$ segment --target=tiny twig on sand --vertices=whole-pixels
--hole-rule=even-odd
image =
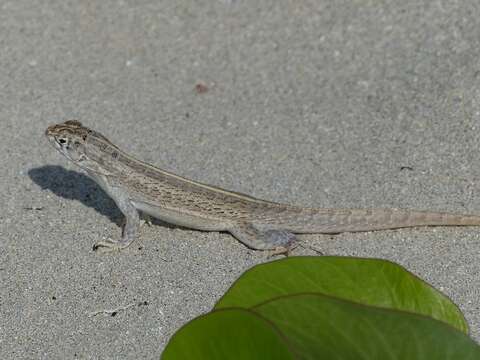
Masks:
[[[91,317],[95,316],[99,314],[103,314],[112,316],[112,317],[116,315],[119,311],[124,311],[136,304],[132,303],[125,306],[118,307],[114,309],[105,309],[92,312],[88,313],[89,317]]]

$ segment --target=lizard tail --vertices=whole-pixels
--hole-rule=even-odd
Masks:
[[[295,233],[330,233],[353,232],[369,231],[424,226],[480,226],[480,216],[476,215],[466,215],[437,212],[417,211],[398,209],[299,209],[298,213],[293,216],[289,219],[283,219],[283,228],[287,229]]]

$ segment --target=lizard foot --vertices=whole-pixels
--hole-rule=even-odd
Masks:
[[[282,230],[269,230],[263,231],[250,224],[246,224],[242,226],[237,226],[229,230],[231,234],[250,248],[258,250],[273,250],[273,255],[288,253],[296,242],[296,238],[294,234],[288,231]]]
[[[270,258],[279,255],[283,255],[286,257],[290,256],[291,251],[295,249],[299,244],[295,242],[296,238],[294,237],[293,236],[293,241],[289,242],[287,245],[283,246],[278,246],[275,248],[271,250],[267,250],[268,256],[267,254],[267,258]]]
[[[112,240],[113,239],[107,238],[109,239],[99,241],[94,244],[93,246],[93,250],[96,251],[100,249],[101,252],[104,253],[116,251],[119,251],[129,246],[131,244]]]
[[[152,220],[152,219],[149,215],[145,214],[142,214],[140,222],[140,226],[146,225],[150,227],[153,225]]]

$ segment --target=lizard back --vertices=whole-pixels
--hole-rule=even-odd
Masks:
[[[305,208],[262,200],[250,196],[194,181],[171,173],[134,158],[121,150],[101,134],[85,127],[78,121],[67,122],[49,127],[46,133],[57,148],[68,158],[84,169],[108,191],[109,186],[117,186],[128,192],[132,200],[195,217],[213,220],[255,224],[260,229],[283,229],[298,233],[329,233],[365,231],[420,226],[447,226],[480,225],[480,216],[396,209],[337,209]]]

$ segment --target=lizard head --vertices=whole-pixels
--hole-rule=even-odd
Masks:
[[[86,159],[86,142],[88,135],[93,131],[83,126],[78,120],[69,120],[63,123],[54,125],[48,127],[45,133],[50,143],[62,154],[68,159],[77,164]]]
[[[110,164],[117,159],[121,151],[106,138],[101,134],[84,126],[78,120],[68,120],[67,122],[49,126],[46,130],[45,134],[50,142],[61,154],[74,163],[85,170],[92,172],[104,174],[108,173],[107,168],[111,168]]]

